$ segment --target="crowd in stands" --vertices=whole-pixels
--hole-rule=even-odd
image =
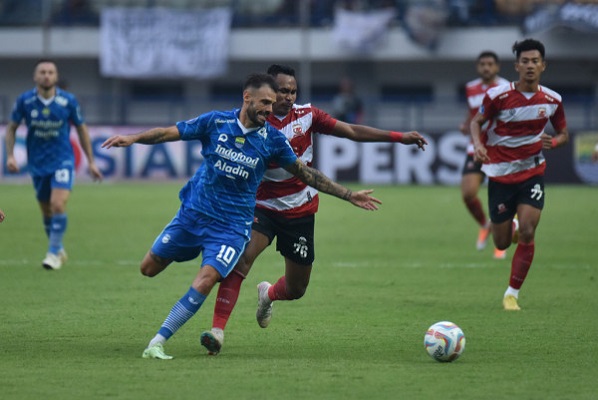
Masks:
[[[106,7],[164,7],[186,9],[221,7],[230,7],[234,10],[233,27],[296,26],[300,23],[300,8],[302,2],[308,1],[310,14],[309,24],[315,27],[332,25],[334,18],[334,11],[338,7],[356,11],[365,11],[383,8],[395,8],[398,22],[410,7],[432,6],[436,9],[444,10],[448,15],[447,22],[449,26],[489,26],[518,24],[527,15],[538,7],[548,5],[558,5],[568,1],[580,3],[595,3],[595,0],[262,0],[258,1],[252,0],[0,0],[0,26],[34,26],[38,25],[65,26],[97,26],[100,21],[101,10]]]

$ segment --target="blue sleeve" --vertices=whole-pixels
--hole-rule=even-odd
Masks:
[[[20,124],[24,117],[24,111],[22,98],[21,96],[16,99],[16,100],[13,107],[11,115],[11,120],[17,124]]]
[[[208,130],[207,128],[211,120],[212,114],[211,112],[209,113],[203,114],[193,119],[185,121],[180,121],[176,123],[177,128],[181,136],[181,140],[189,141],[190,140],[199,140],[205,135]]]
[[[297,158],[296,154],[294,153],[290,144],[286,137],[280,132],[276,131],[277,134],[273,136],[275,145],[274,144],[275,152],[275,162],[279,165],[283,167],[292,164],[296,162]]]

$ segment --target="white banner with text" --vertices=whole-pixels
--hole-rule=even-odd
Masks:
[[[203,79],[219,76],[226,72],[229,52],[229,42],[232,18],[232,11],[227,8],[218,8],[206,10],[177,10],[162,8],[104,8],[101,14],[100,39],[100,65],[102,76],[128,78],[190,78]]]

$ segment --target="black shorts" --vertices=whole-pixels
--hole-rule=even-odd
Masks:
[[[485,176],[484,172],[482,172],[481,167],[482,167],[482,163],[476,163],[474,160],[474,156],[469,154],[467,154],[462,170],[462,175],[468,174],[471,173],[477,173]]]
[[[253,229],[265,235],[269,238],[270,244],[276,236],[277,238],[276,250],[280,252],[283,256],[290,259],[299,264],[308,266],[312,265],[315,259],[314,246],[314,237],[315,217],[314,215],[298,218],[286,218],[282,217],[278,214],[257,208],[256,207],[254,215]]]
[[[488,186],[488,202],[491,221],[494,223],[501,223],[513,218],[517,211],[518,204],[526,204],[538,209],[543,210],[545,197],[543,176],[536,176],[518,184],[508,184],[500,183],[490,180]]]

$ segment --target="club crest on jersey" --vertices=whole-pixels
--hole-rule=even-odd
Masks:
[[[300,124],[297,124],[292,126],[292,131],[294,136],[299,136],[304,134],[302,127]]]
[[[49,108],[45,107],[44,107],[42,111],[42,113],[44,117],[48,117],[50,115],[50,111]]]
[[[245,142],[245,138],[243,137],[236,137],[235,140],[235,146],[238,148],[244,147],[243,146]]]
[[[257,133],[265,139],[267,138],[267,132],[265,127],[260,128],[257,132]]]
[[[546,108],[542,107],[541,106],[538,110],[538,116],[541,118],[546,118]]]

